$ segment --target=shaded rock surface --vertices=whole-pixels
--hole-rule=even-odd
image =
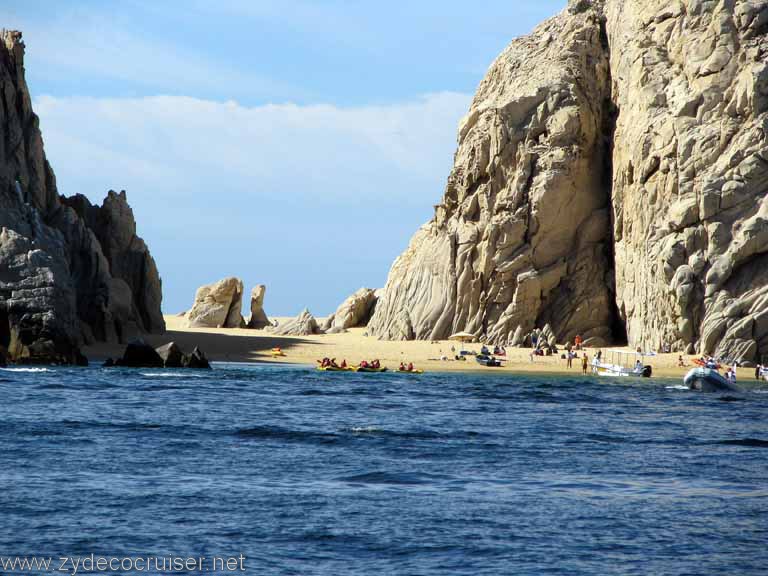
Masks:
[[[94,207],[82,196],[67,198],[59,196],[53,172],[45,157],[38,119],[31,107],[31,99],[24,77],[24,46],[19,32],[4,30],[0,45],[0,125],[3,129],[0,138],[0,346],[6,349],[11,361],[83,363],[78,351],[79,344],[96,340],[123,342],[143,332],[163,332],[164,322],[160,311],[161,293],[160,279],[149,251],[136,233],[135,223],[124,194],[110,193],[101,207]]]
[[[382,338],[443,338],[457,330],[478,333],[497,343],[511,342],[539,326],[549,324],[557,341],[570,341],[578,332],[585,341],[626,340],[633,346],[662,347],[754,361],[768,355],[768,3],[764,0],[721,2],[642,0],[581,0],[508,47],[491,66],[460,126],[454,166],[434,218],[417,232],[406,251],[395,262],[368,330]]]
[[[376,305],[377,299],[377,291],[369,288],[361,288],[344,300],[333,314],[326,319],[323,325],[323,329],[331,333],[339,332],[350,328],[367,325],[372,315]]]
[[[272,330],[274,334],[279,335],[297,336],[310,335],[323,333],[315,318],[306,308],[298,316],[283,323],[276,327]]]
[[[115,361],[110,358],[104,363],[104,367],[165,368],[182,368],[209,369],[210,365],[205,355],[199,348],[195,347],[191,354],[185,354],[175,342],[171,342],[158,348],[154,348],[141,339],[137,339],[128,344],[121,358]]]
[[[185,356],[180,347],[175,342],[171,342],[155,349],[155,350],[163,362],[164,367],[169,368],[178,368],[184,365]]]
[[[251,312],[247,327],[254,329],[262,329],[271,325],[271,324],[264,310],[264,301],[266,286],[264,285],[256,285],[251,292],[251,301],[250,308]]]
[[[239,279],[232,276],[211,284],[203,286],[196,291],[194,304],[186,315],[188,326],[197,327],[240,328],[246,326],[241,314],[243,290],[243,282]]]
[[[136,340],[131,342],[127,345],[122,357],[115,362],[115,366],[130,367],[164,367],[164,360],[160,355],[153,347],[142,340]]]

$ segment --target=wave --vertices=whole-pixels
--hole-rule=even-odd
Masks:
[[[433,484],[437,481],[442,481],[451,480],[454,478],[449,476],[415,472],[399,472],[373,471],[350,476],[336,478],[336,481],[354,484],[374,484],[397,485],[418,485]]]
[[[744,438],[740,439],[732,439],[715,442],[715,444],[736,446],[755,447],[768,448],[768,440],[765,440],[753,438]]]
[[[688,387],[684,385],[674,385],[670,386],[666,386],[665,389],[670,390],[689,390],[689,387]]]
[[[255,427],[238,429],[234,434],[239,437],[243,438],[280,440],[288,442],[302,442],[327,444],[336,442],[340,439],[336,434],[330,433],[316,432],[300,430],[292,430],[276,426],[257,426]]]
[[[339,431],[343,433],[350,433],[356,436],[371,436],[394,439],[417,440],[473,440],[485,437],[491,437],[492,435],[471,430],[434,431],[430,430],[399,431],[380,428],[373,426],[342,427]]]
[[[22,372],[33,373],[46,372],[50,372],[51,370],[47,368],[25,368],[17,367],[15,368],[0,368],[0,370],[10,372]]]
[[[139,375],[146,377],[167,377],[190,378],[205,378],[206,376],[199,374],[184,373],[170,372],[149,372],[145,373],[143,372]]]

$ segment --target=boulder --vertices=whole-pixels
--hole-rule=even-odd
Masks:
[[[188,368],[197,369],[210,369],[211,367],[209,362],[204,353],[196,346],[193,351],[190,355],[185,357],[184,362],[184,367]]]
[[[334,330],[344,330],[355,327],[364,326],[368,323],[375,307],[377,299],[375,290],[368,288],[361,288],[346,299],[340,304],[335,313],[327,318],[323,326],[326,331]]]
[[[253,329],[262,329],[271,325],[271,324],[264,310],[263,306],[266,288],[266,285],[256,285],[251,292],[251,302],[250,306],[251,314],[247,326]]]
[[[185,360],[185,355],[175,342],[171,342],[155,349],[157,353],[163,361],[164,368],[179,368],[184,366]]]
[[[157,368],[165,367],[163,359],[154,348],[142,340],[138,339],[131,342],[127,345],[122,357],[115,362],[115,366],[128,367]]]
[[[302,336],[323,333],[314,316],[310,313],[308,309],[304,309],[298,316],[276,327],[272,330],[274,334],[278,335],[295,336]]]
[[[233,277],[228,277],[212,284],[200,287],[196,292],[194,303],[192,307],[187,313],[187,326],[192,327],[241,328],[245,326],[241,313],[243,289],[243,283],[240,279]]]

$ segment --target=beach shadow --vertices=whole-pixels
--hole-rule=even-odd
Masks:
[[[279,347],[287,353],[296,346],[309,343],[318,344],[298,337],[289,337],[273,336],[263,331],[254,331],[254,336],[236,334],[171,330],[167,330],[163,335],[153,334],[144,335],[143,339],[154,348],[174,341],[185,353],[190,353],[197,345],[210,361],[239,362],[269,361],[273,359],[269,352],[274,348]],[[84,348],[84,352],[90,361],[101,361],[108,357],[117,358],[121,356],[125,348],[125,344],[113,344],[98,343]]]

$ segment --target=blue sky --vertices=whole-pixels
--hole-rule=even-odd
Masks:
[[[294,315],[307,305],[317,316],[331,312],[344,297],[361,286],[382,287],[391,264],[440,199],[456,145],[456,126],[468,108],[472,93],[495,56],[512,40],[565,7],[566,0],[459,2],[448,1],[390,2],[219,1],[156,2],[127,0],[121,2],[6,0],[0,8],[0,26],[22,29],[27,46],[27,79],[41,123],[46,149],[62,194],[82,193],[99,203],[108,189],[126,189],[142,235],[157,261],[164,284],[164,311],[173,313],[190,307],[196,287],[229,275],[240,276],[248,287],[265,282],[267,314]]]

